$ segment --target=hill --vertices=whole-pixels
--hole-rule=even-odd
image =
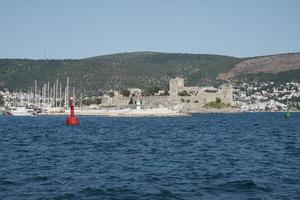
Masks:
[[[71,86],[76,87],[77,91],[91,94],[101,90],[116,89],[121,89],[129,87],[134,87],[145,88],[153,86],[167,87],[169,79],[178,76],[184,77],[186,81],[186,85],[203,85],[216,84],[226,80],[239,79],[276,80],[276,81],[293,80],[300,81],[300,54],[284,54],[258,57],[248,58],[240,58],[217,55],[195,54],[161,53],[157,52],[135,52],[131,53],[126,53],[116,54],[73,60],[69,59],[59,60],[42,60],[20,59],[0,59],[0,90],[7,88],[10,90],[26,90],[33,87],[34,80],[37,80],[40,85],[49,81],[53,83],[57,79],[66,83],[66,76],[70,77]]]
[[[300,53],[291,53],[289,54],[283,54],[266,56],[250,58],[246,59],[239,63],[234,65],[232,69],[225,73],[222,73],[217,77],[222,80],[227,80],[237,78],[265,79],[275,79],[280,81],[281,77],[285,80],[289,78],[294,79],[293,73],[299,74],[300,70]]]
[[[185,78],[188,85],[202,85],[214,83],[218,75],[231,69],[233,65],[238,63],[241,59],[233,57],[214,55],[181,54],[173,53],[143,52],[137,52],[133,53],[127,53],[108,55],[76,60],[40,60],[18,59],[0,59],[0,89],[7,88],[11,90],[22,89],[27,89],[33,86],[34,79],[41,83],[49,81],[53,82],[57,78],[64,81],[69,75],[71,84],[81,91],[87,93],[94,92],[98,90],[119,89],[130,87],[137,87],[144,88],[152,86],[156,86],[167,87],[169,79],[177,76],[181,76]]]

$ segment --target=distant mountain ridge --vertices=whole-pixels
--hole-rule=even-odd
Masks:
[[[259,80],[274,78],[280,82],[282,77],[296,79],[300,81],[300,77],[295,76],[300,70],[300,54],[283,54],[250,58],[239,58],[227,56],[202,54],[163,53],[157,52],[132,52],[92,57],[83,59],[43,60],[19,59],[0,59],[0,90],[7,88],[10,90],[26,90],[32,86],[35,79],[40,84],[50,81],[52,85],[57,78],[65,84],[66,76],[70,77],[71,86],[76,87],[76,90],[85,93],[96,93],[100,90],[117,89],[121,89],[131,87],[145,88],[153,86],[167,87],[169,79],[178,76],[184,77],[187,85],[203,85],[218,84],[222,81],[231,80],[253,78],[257,76]]]

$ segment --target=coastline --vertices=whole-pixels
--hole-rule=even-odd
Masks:
[[[190,111],[182,112],[172,110],[164,108],[159,108],[155,109],[143,109],[139,110],[135,109],[112,109],[102,110],[94,109],[96,110],[82,109],[76,109],[74,113],[78,116],[97,116],[120,117],[171,117],[190,116],[193,114],[207,114],[211,113],[220,114],[224,114],[253,113],[286,113],[286,111],[245,111],[237,109],[229,108],[231,109],[206,109],[194,111]],[[68,116],[69,114],[69,110],[64,111],[66,112],[54,112],[38,114],[40,115],[63,116]],[[300,112],[300,111],[289,111],[292,113],[296,113]]]
[[[118,109],[104,110],[100,110],[76,109],[74,113],[78,116],[100,116],[121,117],[169,117],[190,116],[190,114],[176,111],[164,108],[159,108],[155,109],[143,109],[139,110],[135,109]],[[54,116],[58,115],[59,116],[61,115],[66,116],[70,114],[69,110],[64,111],[66,112],[53,112],[38,114],[41,115],[49,115]]]
[[[287,111],[246,111],[234,108],[212,109],[187,110],[177,111],[179,110],[173,110],[166,108],[162,108],[140,109],[133,109],[129,108],[123,109],[97,109],[75,108],[75,115],[80,116],[96,116],[119,117],[174,117],[191,116],[194,114],[230,114],[253,113],[287,113]],[[36,115],[32,115],[28,113],[27,114],[23,113],[23,115],[19,114],[13,116],[66,116],[70,115],[70,110],[65,110],[51,109],[47,112],[39,113]],[[299,113],[300,111],[294,110],[288,112],[292,113]]]

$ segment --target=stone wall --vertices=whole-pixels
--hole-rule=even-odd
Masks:
[[[196,87],[184,88],[188,91],[192,91],[193,95],[189,96],[178,96],[178,93],[168,96],[157,96],[141,97],[143,96],[136,97],[132,97],[133,104],[129,104],[131,97],[124,97],[119,95],[112,97],[107,96],[102,98],[102,102],[100,107],[134,108],[135,108],[135,102],[138,98],[142,103],[142,108],[151,108],[166,107],[170,109],[179,110],[186,112],[195,112],[203,110],[203,107],[206,103],[211,102],[216,100],[216,98],[220,98],[223,103],[229,103],[231,106],[233,102],[233,88],[231,85],[227,84],[218,89],[214,92],[207,92],[204,88]],[[178,89],[177,84],[176,92]],[[199,92],[195,92],[196,89]],[[180,89],[182,89],[180,84]]]

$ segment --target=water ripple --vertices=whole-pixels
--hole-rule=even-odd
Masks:
[[[241,113],[239,114],[201,114],[190,117],[158,118],[153,117],[141,118],[80,117],[81,125],[73,128],[65,126],[65,117],[0,117],[0,199],[97,199],[296,199],[300,197],[300,128],[299,124],[300,114],[297,113],[287,120],[282,113]]]

